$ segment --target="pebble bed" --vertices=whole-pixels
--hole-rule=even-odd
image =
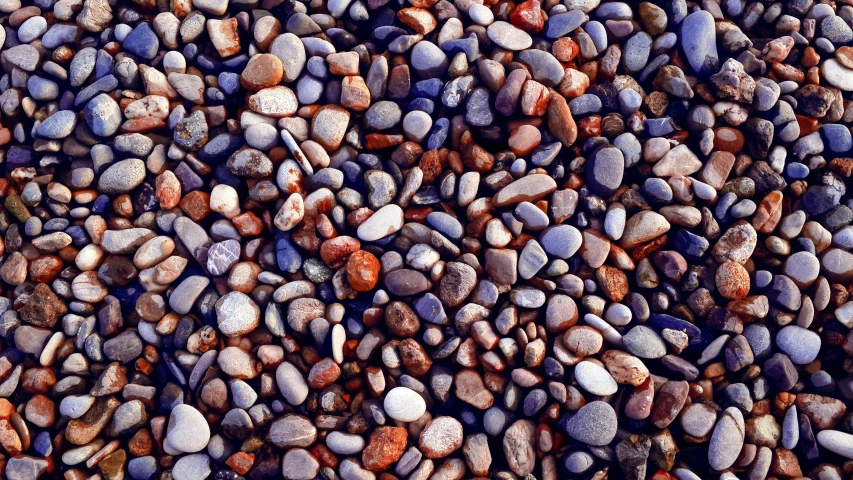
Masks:
[[[853,299],[853,200],[846,188],[853,170],[853,6],[849,0],[607,2],[572,0],[0,0],[0,200],[0,478],[7,480],[262,480],[656,479],[782,479],[843,480],[853,471]]]

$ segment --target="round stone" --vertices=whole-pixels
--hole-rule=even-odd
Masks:
[[[191,406],[186,404],[179,404],[172,409],[169,419],[165,441],[171,449],[187,453],[195,453],[205,448],[210,440],[210,429],[206,419],[198,410]]]
[[[288,362],[283,362],[278,367],[275,374],[277,386],[287,402],[294,406],[302,404],[306,399],[309,392],[309,388],[303,375],[294,365]]]
[[[816,359],[821,347],[821,337],[816,333],[795,325],[788,325],[780,330],[776,336],[776,343],[779,348],[788,355],[793,363],[802,365],[810,363]]]
[[[405,387],[395,387],[387,393],[383,402],[383,406],[386,413],[392,418],[398,421],[405,422],[413,422],[419,419],[426,412],[426,404],[423,398],[417,392]]]
[[[601,401],[593,401],[583,406],[565,422],[561,421],[561,426],[569,436],[578,441],[591,446],[601,446],[608,445],[615,437],[618,423],[615,411],[608,403]]]
[[[249,296],[241,292],[233,291],[221,297],[216,303],[217,326],[222,333],[227,336],[234,336],[245,335],[257,328],[260,322],[260,309]]]
[[[622,338],[627,350],[638,357],[648,359],[655,359],[663,357],[666,353],[666,346],[662,338],[652,329],[643,325],[636,325]]]
[[[616,382],[606,369],[595,363],[590,361],[583,361],[574,367],[575,378],[580,386],[585,390],[594,395],[601,396],[605,396],[614,394],[618,387]]]

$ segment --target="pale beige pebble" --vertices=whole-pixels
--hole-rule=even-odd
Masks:
[[[302,221],[305,212],[302,194],[295,193],[290,195],[284,203],[274,219],[274,223],[277,228],[282,231],[288,231],[294,228]]]
[[[66,337],[63,332],[55,332],[50,338],[44,348],[44,349],[39,357],[39,363],[41,366],[48,367],[54,364],[57,359],[60,346],[64,343]]]
[[[186,73],[186,60],[182,53],[172,49],[171,51],[167,52],[163,59],[163,63],[164,73],[168,74],[173,72],[180,73]]]
[[[170,111],[168,98],[160,95],[148,95],[138,100],[136,100],[127,105],[124,111],[124,115],[128,119],[151,117],[165,119],[168,117]]]
[[[154,273],[153,280],[157,283],[164,285],[168,285],[177,279],[182,274],[184,269],[188,263],[188,259],[178,256],[171,256],[158,264],[154,269]]]
[[[72,193],[70,189],[66,186],[60,183],[56,182],[52,182],[48,184],[47,193],[51,199],[60,203],[69,203],[72,198]]]
[[[93,243],[87,245],[80,250],[75,258],[75,265],[82,271],[92,271],[98,268],[98,267],[105,256],[105,251],[98,245]]]
[[[225,347],[219,354],[217,358],[217,363],[224,374],[240,379],[250,379],[255,377],[260,371],[261,366],[256,360],[253,355],[237,347]]]
[[[194,0],[193,5],[197,9],[202,11],[208,13],[218,16],[225,14],[229,3],[227,0]]]
[[[205,86],[203,80],[198,76],[191,74],[185,74],[174,72],[168,74],[167,79],[170,85],[185,99],[199,105],[204,104],[204,94]]]
[[[369,242],[377,240],[398,231],[403,227],[404,221],[404,212],[397,204],[390,204],[383,207],[376,212],[358,227],[357,231],[357,235],[360,240]]]
[[[109,25],[113,18],[112,12],[112,8],[108,0],[85,0],[79,14],[76,19],[76,23],[84,29],[91,32],[101,32]],[[70,8],[71,11],[76,11],[78,7],[79,3]],[[53,9],[56,10],[56,4]]]
[[[501,219],[495,218],[488,222],[486,226],[485,237],[488,244],[497,248],[502,248],[509,244],[512,239],[512,234]]]
[[[480,173],[475,171],[469,171],[464,173],[463,173],[459,180],[459,185],[457,195],[457,202],[460,207],[465,207],[475,200],[479,186],[480,180]]]
[[[461,423],[453,417],[445,416],[440,416],[428,421],[426,425],[419,435],[419,447],[425,457],[429,459],[442,458],[447,456],[462,446],[463,440],[463,428]]]
[[[604,264],[611,250],[611,244],[608,238],[602,233],[597,230],[587,229],[582,232],[583,242],[579,251],[584,261],[592,268],[599,268]]]
[[[228,282],[229,287],[233,290],[245,293],[249,293],[256,287],[258,282],[257,277],[262,271],[259,265],[253,262],[240,262],[233,267],[229,275]]]
[[[300,448],[291,448],[282,456],[282,477],[286,480],[311,480],[315,478],[319,472],[321,466],[316,457],[307,450]],[[370,478],[365,480],[371,480]]]
[[[167,154],[166,146],[161,144],[162,145],[156,145],[151,153],[146,160],[146,167],[151,174],[160,175],[167,171],[167,163],[169,160]]]
[[[467,436],[463,448],[463,454],[468,467],[474,475],[481,476],[487,476],[492,462],[492,458],[487,435],[483,433],[472,434]]]
[[[312,119],[311,126],[311,138],[322,146],[329,152],[336,150],[340,145],[343,139],[350,120],[350,113],[345,109],[337,105],[326,105],[319,108]]]
[[[89,236],[94,244],[100,244],[104,234],[107,230],[107,225],[105,220],[100,215],[94,215],[87,218],[84,223],[84,226]]]
[[[814,243],[816,255],[822,253],[826,248],[830,246],[832,239],[832,234],[822,225],[818,221],[810,220],[804,225],[800,235],[809,239]]]
[[[90,303],[96,303],[102,301],[108,293],[108,289],[106,287],[98,277],[98,273],[93,271],[88,271],[80,274],[72,280],[71,291],[75,298],[82,301]]]
[[[736,127],[742,125],[749,117],[749,110],[745,107],[737,103],[728,101],[718,101],[711,107],[717,117],[722,119],[731,126]]]
[[[142,288],[147,292],[158,294],[165,293],[169,287],[169,285],[160,284],[154,281],[155,270],[154,268],[150,268],[139,271],[137,279]]]
[[[565,68],[565,74],[561,82],[557,88],[561,94],[570,100],[576,98],[585,93],[590,84],[590,80],[587,74],[573,68]]]
[[[513,472],[521,477],[525,477],[533,472],[536,465],[536,449],[534,444],[535,438],[536,424],[529,420],[524,419],[518,420],[509,427],[504,434],[503,445],[503,449],[508,465]]]
[[[668,205],[660,208],[659,213],[671,224],[690,228],[698,226],[702,219],[700,210],[695,207],[684,205]]]
[[[359,112],[367,110],[370,105],[370,92],[363,78],[357,75],[345,76],[342,82],[341,100],[340,103],[347,109]]]
[[[598,331],[591,327],[587,326],[580,326],[576,325],[568,329],[563,336],[563,342],[564,346],[580,357],[593,355],[600,351],[603,344],[603,337]]]
[[[248,105],[251,110],[257,113],[277,118],[288,117],[294,114],[299,106],[295,95],[291,89],[285,86],[277,86],[261,90],[249,97]]]
[[[750,259],[757,244],[757,233],[752,225],[742,220],[740,220],[726,230],[712,248],[711,253],[719,265],[728,260],[734,261],[741,264],[745,264]]]
[[[206,447],[210,439],[210,428],[203,414],[192,406],[187,404],[179,404],[173,408],[170,414],[163,447],[178,453],[192,453],[200,451]]]
[[[273,117],[257,113],[251,110],[244,110],[240,116],[240,128],[245,130],[254,125],[261,124],[266,124],[272,126],[276,126],[277,119]],[[279,119],[279,122],[286,119]]]
[[[625,230],[620,241],[623,248],[629,249],[654,239],[670,230],[670,225],[666,218],[657,212],[649,211],[641,211],[630,217],[626,223]]]
[[[643,156],[645,161],[650,163],[657,162],[665,156],[670,151],[671,147],[670,143],[666,138],[658,137],[647,139],[643,146]]]
[[[334,53],[327,56],[326,60],[329,65],[329,72],[333,75],[339,75],[343,76],[358,75],[358,65],[359,61],[358,54],[353,51]]]
[[[328,152],[318,143],[312,140],[306,140],[300,144],[300,148],[307,158],[312,167],[316,170],[328,167],[331,161]]]
[[[153,67],[148,66],[144,64],[139,64],[139,70],[145,91],[149,95],[154,95],[163,96],[171,100],[177,100],[180,96],[176,90],[170,84],[166,75],[162,72]]]
[[[261,51],[268,52],[269,45],[282,31],[282,25],[280,21],[272,15],[267,15],[255,21],[253,27],[253,36],[255,43]]]
[[[260,315],[260,309],[249,296],[238,291],[231,291],[224,295],[216,302],[215,307],[217,318],[217,326],[221,333],[229,337],[233,337],[247,334],[254,330],[259,325]]]
[[[64,232],[55,232],[40,236],[32,240],[31,244],[39,251],[43,253],[53,253],[71,244],[72,240],[70,236]]]
[[[609,350],[601,357],[608,371],[617,383],[638,386],[644,382],[649,377],[650,373],[648,369],[640,358],[623,351],[617,350]]]
[[[282,118],[278,120],[278,126],[282,129],[288,131],[297,142],[301,142],[308,140],[310,127],[308,121],[300,117],[290,117],[286,118]]]
[[[215,212],[220,213],[225,217],[230,219],[240,214],[240,201],[238,193],[232,186],[224,184],[218,184],[211,191],[209,205],[210,209]]]
[[[669,177],[675,175],[679,175],[688,176],[698,171],[702,168],[703,164],[688,146],[682,144],[677,146],[666,153],[654,166],[652,170],[654,174],[660,177]]]
[[[240,52],[241,47],[239,33],[238,20],[234,17],[225,20],[207,19],[206,26],[209,38],[214,47],[222,58],[228,57]]]
[[[171,12],[160,12],[154,19],[152,23],[155,32],[159,36],[165,47],[171,49],[175,49],[179,47],[178,37],[178,33],[182,22]]]
[[[555,180],[548,175],[540,174],[533,174],[521,177],[498,191],[492,199],[493,204],[498,207],[502,207],[516,204],[525,201],[534,202],[545,197],[555,191],[557,187]]]
[[[133,260],[134,264],[137,268],[143,269],[150,268],[155,266],[170,256],[175,248],[175,243],[170,237],[164,236],[157,236],[147,241],[135,252]]]

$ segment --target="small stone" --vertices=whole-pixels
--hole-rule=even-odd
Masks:
[[[232,291],[221,297],[216,303],[217,326],[222,333],[227,336],[237,336],[247,334],[257,328],[260,322],[260,310],[250,297],[240,292]]]
[[[609,373],[602,367],[590,361],[583,361],[574,367],[575,378],[583,389],[594,395],[603,396],[611,395],[617,391],[617,383]]]
[[[198,452],[206,447],[210,439],[210,430],[207,422],[199,411],[189,405],[181,404],[173,408],[169,418],[165,441],[170,449],[181,452],[190,453]]]
[[[446,457],[462,446],[463,438],[463,428],[461,423],[457,420],[451,417],[445,416],[440,416],[432,419],[427,422],[419,437],[419,448],[423,453],[426,458],[433,459]]]
[[[411,389],[404,387],[396,387],[387,393],[384,400],[384,411],[393,419],[403,422],[413,422],[420,418],[426,412],[426,404],[422,397]]]
[[[561,419],[560,425],[571,437],[580,442],[594,446],[603,446],[609,444],[616,435],[617,425],[616,413],[610,405],[601,401],[593,401],[581,407],[576,413],[566,420]]]
[[[742,449],[745,436],[745,426],[743,416],[739,409],[734,407],[730,407],[725,410],[714,428],[708,450],[708,461],[712,469],[719,471],[728,468],[734,464]]]

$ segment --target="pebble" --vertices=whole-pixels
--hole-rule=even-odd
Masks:
[[[776,343],[779,348],[788,355],[793,363],[798,364],[807,364],[813,361],[817,356],[821,348],[821,340],[818,334],[804,328],[792,324],[781,329],[776,336]]]
[[[198,452],[206,447],[210,439],[211,434],[210,429],[203,415],[196,409],[189,405],[181,404],[174,407],[171,412],[169,418],[165,441],[168,448],[179,452],[190,453]]]
[[[818,443],[824,448],[834,453],[849,459],[853,458],[853,435],[843,432],[835,430],[824,430],[817,433],[816,438]]]
[[[390,204],[379,209],[358,227],[357,236],[363,241],[375,241],[394,233],[400,230],[403,226],[403,211],[398,205]]]
[[[585,390],[597,396],[605,396],[614,394],[617,390],[617,383],[609,373],[602,367],[590,361],[581,361],[575,368],[574,373],[579,385]]]
[[[490,40],[502,48],[512,51],[519,51],[528,49],[532,44],[532,39],[530,35],[524,31],[514,26],[510,23],[502,21],[498,21],[488,25],[487,34]]]
[[[629,352],[641,358],[652,359],[663,357],[667,351],[666,346],[663,340],[654,330],[642,325],[636,325],[621,338]]]
[[[708,11],[700,10],[692,13],[685,18],[681,24],[681,35],[683,39],[682,47],[688,62],[693,71],[702,76],[706,76],[716,72],[719,64],[714,17]]]
[[[569,419],[565,423],[561,422],[561,426],[569,436],[578,441],[593,446],[603,446],[609,444],[615,436],[617,431],[617,420],[616,413],[610,405],[602,401],[594,401],[584,405]]]
[[[743,415],[740,410],[734,407],[728,407],[720,417],[715,426],[711,437],[708,449],[708,461],[712,469],[719,471],[728,468],[734,464],[741,452],[744,445],[745,427]]]
[[[392,418],[398,421],[405,422],[413,422],[421,418],[426,411],[426,404],[423,398],[417,392],[405,387],[396,387],[388,392],[385,397],[383,406],[386,413]]]
[[[463,427],[461,423],[454,418],[447,416],[439,416],[428,421],[419,436],[418,443],[419,448],[427,459],[443,458],[449,455],[462,446],[463,438]]]
[[[210,457],[206,454],[199,454],[187,455],[180,458],[175,464],[172,469],[172,475],[175,480],[188,480],[201,478],[205,478],[211,474]]]
[[[260,315],[260,310],[250,297],[238,291],[232,291],[220,298],[216,303],[217,328],[226,336],[235,336],[247,334],[255,329],[259,325]]]

